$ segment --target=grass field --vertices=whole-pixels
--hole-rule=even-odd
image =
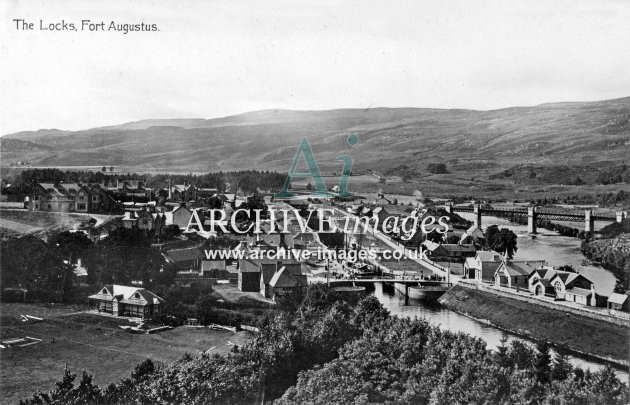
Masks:
[[[135,365],[148,358],[167,364],[180,358],[186,353],[197,355],[210,349],[210,353],[225,354],[231,350],[232,344],[243,345],[252,339],[253,335],[248,332],[215,331],[205,328],[201,329],[182,327],[156,334],[132,334],[120,329],[118,325],[131,325],[124,319],[114,318],[85,313],[85,307],[45,304],[2,304],[0,319],[0,335],[2,340],[28,337],[43,339],[40,343],[23,347],[14,346],[0,351],[0,403],[5,404],[14,403],[38,390],[49,391],[62,375],[66,365],[79,375],[84,370],[93,375],[96,383],[103,386],[129,375]],[[23,323],[19,320],[21,313],[45,318],[43,322]]]
[[[524,330],[529,331],[531,338],[542,339],[580,351],[627,362],[629,354],[627,327],[576,315],[530,303],[507,298],[483,291],[456,286],[445,294],[443,303],[446,307],[479,319],[489,320],[492,324],[513,331]]]
[[[111,218],[112,217],[107,215],[72,213],[32,211],[4,210],[0,209],[0,237],[17,237],[29,234],[39,236],[50,232],[70,230],[86,224],[91,217],[97,219],[97,225]]]

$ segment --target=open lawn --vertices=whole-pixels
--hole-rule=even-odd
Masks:
[[[84,313],[82,307],[58,305],[16,304],[3,304],[0,319],[0,335],[2,341],[27,337],[42,339],[39,343],[23,347],[15,346],[0,350],[0,403],[14,403],[37,390],[49,391],[62,375],[66,365],[78,375],[84,370],[93,375],[96,383],[103,386],[129,375],[135,365],[148,358],[167,364],[181,358],[186,352],[197,356],[208,349],[211,353],[226,354],[233,348],[232,344],[242,345],[250,341],[254,336],[248,332],[217,331],[206,328],[194,328],[182,327],[156,334],[133,334],[120,329],[118,325],[131,325],[127,320]],[[45,318],[43,322],[23,323],[19,320],[21,313]]]
[[[218,299],[222,299],[229,302],[237,303],[254,307],[264,307],[276,304],[270,299],[263,298],[259,292],[241,292],[235,284],[218,284],[213,286],[213,294]]]
[[[97,226],[113,217],[108,215],[73,213],[53,212],[31,211],[5,210],[0,209],[0,229],[4,230],[8,235],[13,234],[23,235],[30,234],[39,234],[54,231],[62,231],[74,229],[80,226],[86,225],[90,218],[95,218],[97,221]]]

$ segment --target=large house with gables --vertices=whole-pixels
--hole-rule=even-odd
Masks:
[[[495,272],[501,264],[503,260],[503,256],[499,253],[494,251],[477,251],[474,257],[467,258],[464,263],[464,273],[467,274],[468,278],[474,278],[478,283],[485,282],[490,282],[494,281]]]
[[[118,204],[105,190],[98,186],[90,186],[77,183],[38,183],[33,189],[28,204],[28,209],[32,211],[75,212],[94,213],[103,212],[108,212],[116,208]]]
[[[495,281],[495,285],[498,286],[528,290],[529,286],[528,282],[529,276],[532,272],[538,269],[542,269],[547,265],[547,261],[503,261],[496,270],[494,275]]]
[[[585,277],[577,273],[569,272],[558,272],[549,280],[551,285],[554,287],[556,298],[584,305],[592,306],[596,306],[596,295],[593,283]]]
[[[129,286],[115,285],[105,285],[99,292],[88,297],[91,302],[95,305],[99,312],[103,312],[110,313],[115,316],[119,316],[138,317],[144,319],[150,318],[161,313],[164,300],[155,294],[143,288]]]

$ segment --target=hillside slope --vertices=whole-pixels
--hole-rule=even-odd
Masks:
[[[145,120],[114,126],[78,131],[44,130],[11,134],[1,138],[1,160],[4,167],[26,160],[32,166],[112,166],[141,171],[204,171],[257,168],[287,171],[300,139],[307,136],[316,154],[319,165],[325,170],[340,170],[341,164],[334,158],[343,154],[354,156],[354,170],[374,169],[387,171],[405,162],[410,170],[424,170],[429,161],[447,161],[464,170],[473,170],[480,167],[506,168],[516,164],[595,164],[623,160],[630,156],[630,97],[597,102],[545,104],[533,107],[519,107],[488,111],[401,108],[347,109],[315,111],[266,110],[210,120],[200,119]],[[345,140],[350,133],[358,134],[360,142],[351,148]]]

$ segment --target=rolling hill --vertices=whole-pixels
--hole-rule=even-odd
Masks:
[[[428,162],[440,161],[448,163],[450,170],[472,172],[483,169],[497,172],[518,164],[531,164],[591,165],[603,167],[611,162],[622,162],[630,156],[630,97],[619,99],[594,102],[545,104],[532,107],[517,107],[490,111],[406,108],[344,109],[320,111],[265,110],[216,119],[174,119],[146,120],[79,131],[43,130],[10,134],[1,138],[1,161],[4,168],[25,160],[32,166],[112,166],[140,172],[197,172],[236,169],[271,169],[287,171],[302,137],[308,138],[323,171],[339,171],[342,164],[334,159],[343,154],[354,156],[354,170],[378,170],[394,174],[403,162],[408,172],[425,171]],[[346,141],[348,134],[357,134],[360,140],[356,146],[350,147]]]

